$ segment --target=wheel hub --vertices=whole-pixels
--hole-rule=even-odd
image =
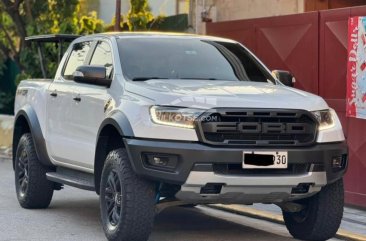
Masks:
[[[108,177],[105,190],[105,197],[104,197],[106,205],[105,206],[107,216],[109,223],[112,228],[118,225],[121,216],[122,206],[121,208],[122,198],[122,191],[120,179],[118,175],[115,171],[111,171]]]
[[[29,171],[28,164],[28,156],[25,150],[23,150],[20,154],[19,158],[18,159],[18,176],[19,192],[21,196],[24,196],[28,188],[29,178],[29,174],[28,176]]]
[[[115,193],[115,195],[114,200],[117,205],[121,205],[121,200],[122,196],[121,198],[121,193]]]

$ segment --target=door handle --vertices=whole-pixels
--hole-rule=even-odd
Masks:
[[[73,100],[77,102],[80,102],[81,100],[81,98],[79,97],[74,97]]]
[[[50,96],[55,97],[57,97],[57,91],[56,93],[55,91],[51,93]]]

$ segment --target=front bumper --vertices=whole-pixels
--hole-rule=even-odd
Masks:
[[[245,170],[241,168],[243,151],[254,150],[258,149],[211,147],[200,143],[131,139],[125,139],[125,144],[134,170],[137,174],[146,178],[162,182],[181,185],[180,190],[174,195],[178,199],[190,203],[213,203],[236,204],[269,203],[279,203],[308,197],[320,191],[322,187],[339,179],[343,176],[347,168],[347,158],[348,150],[346,142],[325,144],[319,144],[311,147],[293,148],[259,149],[263,150],[287,150],[289,168],[285,170],[272,169],[258,170]],[[171,161],[165,166],[159,167],[148,164],[149,157],[156,157]],[[342,157],[342,168],[333,169],[332,162],[333,157]]]
[[[219,175],[254,178],[262,179],[266,177],[271,177],[267,180],[283,179],[286,176],[296,176],[300,177],[311,173],[322,172],[326,174],[326,182],[331,183],[342,177],[347,168],[347,158],[348,150],[346,142],[342,142],[323,144],[319,144],[310,147],[292,148],[263,148],[259,149],[249,148],[231,148],[227,147],[223,148],[217,147],[213,147],[195,142],[184,142],[157,140],[137,139],[124,139],[125,145],[127,150],[134,170],[137,174],[146,178],[163,182],[182,185],[186,182],[189,176],[192,171],[203,172],[210,172]],[[304,172],[295,171],[299,168],[294,168],[294,172],[276,172],[272,173],[268,172],[239,173],[235,172],[222,172],[222,166],[228,165],[235,166],[240,166],[242,162],[243,150],[266,150],[270,151],[277,150],[288,150],[288,165],[301,166],[307,168]],[[149,165],[146,161],[146,156],[160,156],[173,159],[173,165],[169,168],[161,168]],[[345,159],[342,168],[335,170],[332,167],[332,159],[337,156],[341,156]],[[244,179],[242,183],[247,183]]]
[[[309,197],[320,191],[322,187],[327,184],[326,176],[326,172],[310,172],[304,175],[273,177],[275,176],[259,176],[255,177],[241,176],[228,176],[220,175],[210,172],[202,172],[192,171],[189,176],[185,184],[182,185],[180,190],[175,195],[177,199],[190,203],[212,203],[235,204],[271,203],[279,203]],[[203,193],[204,190],[211,187],[213,183],[220,184],[219,190],[215,193]],[[306,189],[299,192],[295,191],[301,185],[306,185]]]

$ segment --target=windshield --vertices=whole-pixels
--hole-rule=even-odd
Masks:
[[[265,68],[256,61],[254,57],[247,52],[243,47],[236,43],[211,41],[206,40],[189,38],[185,39],[177,38],[152,38],[123,38],[118,40],[118,44],[122,67],[125,77],[130,80],[138,81],[142,81],[150,79],[194,79],[239,81],[274,82],[274,80]]]

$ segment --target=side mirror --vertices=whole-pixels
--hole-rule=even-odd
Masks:
[[[278,70],[273,70],[272,73],[272,75],[276,78],[282,83],[286,86],[293,87],[296,81],[295,77],[289,72],[288,71]]]
[[[84,83],[103,86],[110,87],[111,83],[112,80],[106,78],[106,67],[102,66],[92,66],[82,65],[84,66],[79,66],[73,74],[73,78],[75,82]]]

